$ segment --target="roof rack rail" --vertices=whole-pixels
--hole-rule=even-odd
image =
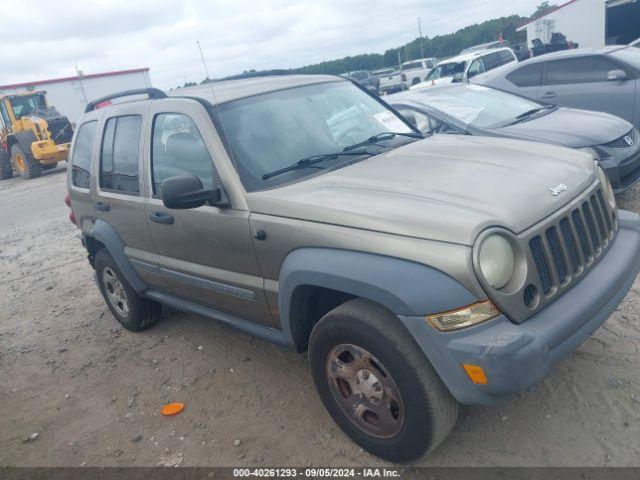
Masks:
[[[99,98],[88,103],[86,108],[85,113],[95,110],[98,105],[116,98],[135,95],[147,95],[149,99],[162,99],[167,98],[166,93],[156,88],[146,88],[142,89],[136,89],[123,91],[115,93]]]

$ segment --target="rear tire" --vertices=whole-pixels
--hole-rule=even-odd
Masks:
[[[344,303],[328,313],[314,326],[309,343],[309,357],[312,376],[321,399],[330,414],[343,431],[365,450],[381,458],[398,463],[409,463],[433,451],[451,431],[457,419],[458,404],[448,391],[418,346],[396,317],[382,307],[362,299],[356,299]]]
[[[96,253],[94,260],[94,264],[98,286],[107,305],[116,319],[125,329],[136,332],[144,330],[152,326],[158,321],[161,311],[161,305],[157,302],[142,297],[131,287],[107,250],[103,248]]]
[[[24,152],[20,145],[14,144],[11,148],[11,155],[12,161],[16,168],[22,178],[29,179],[35,178],[40,176],[42,172],[42,167],[30,153]]]
[[[51,170],[56,168],[58,164],[57,163],[53,163],[51,164],[43,164],[41,165],[41,169],[44,171]]]
[[[9,155],[5,152],[0,150],[0,180],[12,179],[13,175],[13,168],[10,159]]]

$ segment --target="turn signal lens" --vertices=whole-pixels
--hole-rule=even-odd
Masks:
[[[615,210],[616,206],[616,202],[613,190],[610,182],[607,175],[599,165],[597,168],[599,178],[604,195],[611,209]]]
[[[442,331],[451,331],[460,329],[475,325],[491,319],[501,314],[497,307],[491,301],[487,300],[458,309],[437,314],[430,315],[426,317],[427,322],[436,329]]]
[[[488,381],[486,375],[482,367],[476,365],[466,364],[461,364],[469,377],[474,384],[485,385],[489,382]]]

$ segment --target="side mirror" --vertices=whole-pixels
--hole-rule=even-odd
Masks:
[[[196,175],[181,175],[166,179],[161,183],[162,201],[166,208],[173,209],[191,209],[200,207],[208,203],[212,205],[218,204],[222,199],[223,196],[221,187],[210,189],[204,189],[202,182]]]
[[[612,70],[607,73],[607,80],[610,81],[624,81],[628,79],[626,72],[620,69],[615,69],[617,70]]]

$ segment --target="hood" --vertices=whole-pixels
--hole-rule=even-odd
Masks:
[[[503,226],[518,234],[554,212],[574,198],[595,180],[594,162],[590,155],[561,147],[536,144],[511,139],[449,135],[435,135],[346,167],[283,187],[265,191],[249,193],[246,198],[252,212],[460,244],[472,245],[478,233],[490,226]],[[554,197],[548,189],[564,183],[568,189]]]
[[[560,108],[547,114],[531,120],[513,125],[494,129],[496,133],[516,138],[555,143],[573,148],[590,147],[607,143],[623,136],[633,128],[632,124],[621,118],[606,113],[564,108]]]
[[[453,83],[454,77],[444,77],[434,80],[426,80],[418,83],[410,87],[409,86],[409,90],[417,90],[431,87],[433,86],[449,84]]]

